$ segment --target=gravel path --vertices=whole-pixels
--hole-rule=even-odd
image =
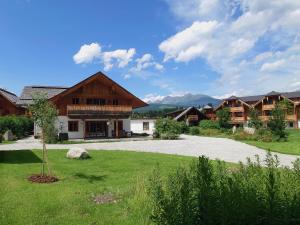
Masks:
[[[94,150],[122,150],[148,152],[162,153],[189,156],[198,156],[203,155],[207,156],[211,159],[219,159],[228,162],[236,163],[240,161],[245,162],[247,157],[254,159],[257,154],[261,159],[265,159],[266,151],[240,142],[224,138],[217,138],[182,135],[180,140],[152,140],[130,141],[110,142],[75,144],[51,144],[47,145],[48,149],[67,149],[74,146]],[[42,149],[42,145],[37,140],[31,139],[25,139],[13,144],[0,145],[0,150]],[[278,156],[282,166],[291,166],[291,162],[296,161],[297,156],[276,153]]]

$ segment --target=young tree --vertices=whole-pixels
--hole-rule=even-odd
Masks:
[[[268,123],[268,127],[273,135],[278,139],[276,140],[285,139],[287,138],[287,134],[285,130],[286,128],[286,121],[285,123],[286,112],[284,108],[282,107],[282,103],[278,103],[272,111],[271,118]]]
[[[230,128],[230,126],[229,122],[231,118],[231,116],[230,112],[228,108],[224,108],[219,110],[218,110],[216,114],[218,119],[218,123],[220,128],[226,128],[224,129]]]
[[[259,114],[258,110],[254,109],[251,109],[249,113],[250,118],[249,122],[249,126],[254,128],[258,130],[259,129],[261,128],[263,124],[260,118],[259,119]]]
[[[53,127],[54,127],[54,123],[57,115],[57,110],[54,105],[50,103],[45,95],[41,93],[39,93],[33,96],[33,104],[29,106],[29,109],[32,115],[32,117],[35,123],[41,130],[41,137],[43,146],[42,157],[42,176],[46,175],[45,174],[45,168],[47,165],[48,173],[50,176],[51,174],[50,169],[48,163],[48,156],[45,141],[49,131],[50,133]]]

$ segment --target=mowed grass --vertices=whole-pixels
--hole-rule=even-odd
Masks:
[[[49,150],[49,161],[53,172],[61,181],[50,184],[34,184],[27,181],[28,175],[39,173],[41,166],[41,150],[29,151],[8,151],[0,152],[0,224],[7,225],[85,225],[111,224],[122,225],[132,224],[137,225],[151,224],[149,217],[151,211],[146,191],[147,180],[153,169],[158,163],[162,174],[168,174],[173,171],[179,166],[185,166],[196,158],[161,154],[112,151],[90,151],[91,158],[87,160],[72,160],[65,158],[66,150]],[[118,199],[116,203],[98,204],[93,203],[93,195],[97,195],[111,193]]]
[[[300,155],[300,130],[298,129],[289,130],[288,131],[288,140],[286,141],[278,141],[280,142],[275,141],[271,142],[253,141],[246,141],[248,140],[242,141],[248,144],[256,146],[263,149],[269,150],[275,152],[287,154]]]

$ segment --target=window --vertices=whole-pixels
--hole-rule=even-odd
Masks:
[[[78,132],[78,121],[68,121],[68,131],[71,132]]]
[[[86,99],[86,104],[91,105],[104,105],[106,104],[106,100],[105,99],[95,98],[88,98],[90,99]]]
[[[78,104],[79,104],[79,98],[73,98],[72,100],[72,104],[75,104],[73,105]]]
[[[148,131],[149,129],[149,122],[143,122],[143,129],[144,131]]]
[[[118,99],[113,99],[113,105],[118,105]]]
[[[243,115],[244,117],[243,112],[236,112],[235,115],[237,117],[243,117]]]
[[[272,115],[272,111],[268,110],[266,111],[265,112],[266,117],[267,116],[271,116]]]
[[[294,123],[293,122],[289,122],[289,128],[293,128],[294,127]]]

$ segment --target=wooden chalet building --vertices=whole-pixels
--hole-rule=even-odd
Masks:
[[[21,107],[17,106],[18,97],[13,93],[6,90],[0,88],[0,116],[11,115],[20,115],[24,114],[25,109]]]
[[[206,119],[205,115],[197,108],[195,107],[188,107],[188,108],[177,110],[173,112],[167,113],[166,116],[172,118],[177,121],[185,121],[187,125],[191,126],[198,125],[201,120]]]
[[[58,116],[56,124],[56,127],[60,133],[68,133],[69,139],[92,138],[108,138],[125,136],[131,132],[130,123],[130,117],[133,109],[146,106],[147,104],[135,96],[105,75],[104,73],[99,72],[71,87],[29,86],[25,87],[18,102],[19,105],[25,106],[32,103],[32,95],[38,92],[45,93],[50,101],[58,108]],[[39,129],[35,126],[35,135],[39,135]]]
[[[260,118],[263,122],[265,126],[266,125],[271,116],[271,112],[275,107],[276,103],[284,99],[288,100],[291,104],[293,106],[293,110],[291,112],[287,112],[286,118],[288,127],[293,128],[300,128],[300,91],[292,92],[287,92],[281,93],[273,91],[265,95],[250,96],[240,97],[232,96],[228,98],[223,100],[221,104],[214,110],[217,111],[225,107],[229,108],[231,115],[231,124],[238,126],[246,126],[248,122],[249,118],[249,112],[253,107],[259,112]]]

